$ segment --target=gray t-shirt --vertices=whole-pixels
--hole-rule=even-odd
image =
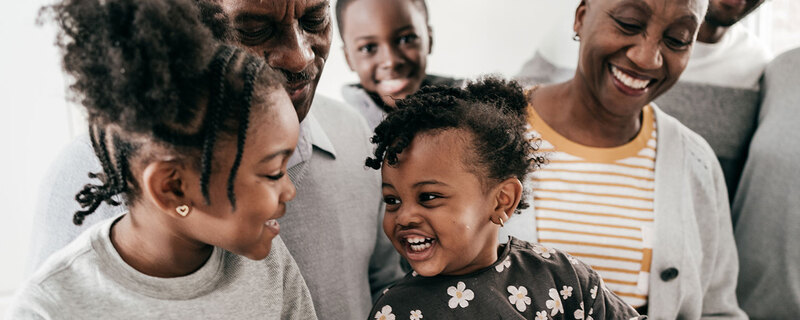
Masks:
[[[309,292],[298,268],[281,239],[277,236],[273,241],[271,252],[264,260],[254,261],[215,247],[210,258],[200,269],[190,275],[174,278],[157,278],[140,273],[125,263],[111,243],[110,230],[118,216],[94,225],[66,247],[51,256],[18,293],[7,314],[7,319],[251,319],[317,319]]]

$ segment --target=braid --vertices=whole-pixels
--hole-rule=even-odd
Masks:
[[[228,178],[227,191],[227,195],[234,211],[236,210],[236,206],[234,190],[234,181],[241,162],[246,137],[246,133],[249,125],[249,118],[255,81],[258,74],[264,65],[263,60],[256,58],[252,56],[248,56],[245,63],[244,82],[241,103],[242,110],[239,113],[239,125],[237,135],[237,152]]]
[[[218,131],[223,120],[221,114],[224,110],[226,75],[230,62],[235,60],[234,58],[241,51],[230,46],[221,46],[216,55],[211,67],[212,79],[216,79],[216,83],[212,83],[209,102],[206,116],[205,135],[202,151],[201,168],[201,190],[207,204],[210,204],[210,200],[208,188],[212,166],[213,148],[216,141]]]
[[[98,185],[92,184],[86,184],[81,191],[77,194],[75,198],[83,209],[76,212],[73,216],[73,223],[76,225],[81,225],[87,215],[91,214],[104,202],[114,206],[120,205],[119,203],[111,198],[120,192],[114,186],[118,175],[111,162],[109,152],[106,143],[106,137],[105,130],[95,127],[90,127],[90,138],[94,149],[100,161],[103,169],[103,173],[89,173],[90,179],[99,178],[103,184]],[[96,137],[94,131],[98,132]]]

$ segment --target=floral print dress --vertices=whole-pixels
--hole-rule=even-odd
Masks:
[[[606,288],[600,276],[585,264],[565,253],[536,244],[519,240],[512,237],[507,244],[499,245],[499,259],[491,266],[471,274],[456,276],[444,276],[424,277],[412,272],[384,292],[374,305],[368,320],[470,319],[530,319],[534,320],[557,319],[646,319]]]

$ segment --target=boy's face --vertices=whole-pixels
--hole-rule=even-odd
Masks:
[[[304,119],[309,112],[320,77],[330,49],[332,32],[332,26],[328,0],[222,0],[221,5],[232,21],[240,45],[258,55],[263,55],[270,66],[283,72],[287,77],[286,90],[291,99],[300,121]]]
[[[382,171],[383,186],[382,191],[386,207],[383,223],[384,230],[398,252],[405,257],[416,272],[423,276],[467,274],[489,266],[497,260],[497,239],[498,227],[489,220],[495,202],[492,191],[485,192],[478,177],[466,169],[461,159],[471,156],[472,151],[465,147],[472,140],[471,134],[463,130],[452,129],[433,133],[424,133],[415,137],[411,144],[398,155],[397,166],[384,165]]]
[[[361,85],[368,91],[378,94],[386,105],[395,107],[394,99],[402,99],[418,90],[425,76],[427,57],[431,49],[431,37],[424,13],[411,0],[357,0],[348,5],[342,14],[342,36],[344,43],[344,49],[348,64],[359,76]]]

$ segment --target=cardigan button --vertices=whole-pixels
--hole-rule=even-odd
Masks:
[[[660,276],[662,280],[666,282],[674,279],[678,277],[679,274],[679,270],[673,267],[671,267],[661,272]]]

